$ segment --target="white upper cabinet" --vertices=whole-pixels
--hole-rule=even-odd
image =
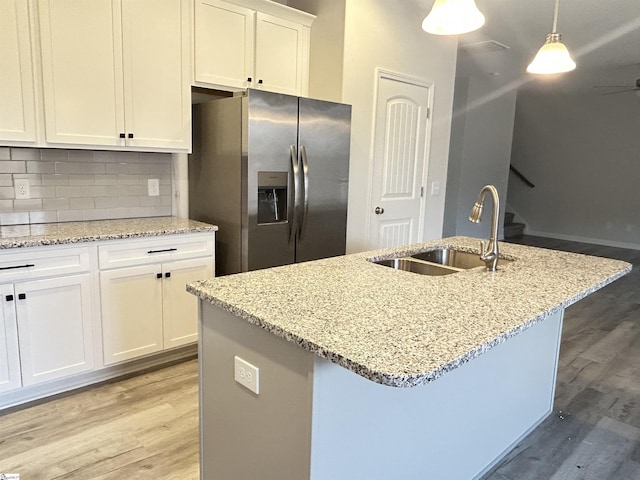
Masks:
[[[187,150],[189,146],[190,109],[189,72],[189,6],[186,0],[94,0],[87,2],[72,0],[39,0],[39,10],[46,136],[46,144],[85,145],[147,150]]]
[[[231,2],[220,0],[196,0],[195,7],[194,78],[196,85],[232,90],[248,88],[258,88],[276,92],[297,95],[307,95],[308,89],[310,26],[315,16],[271,1],[249,0],[238,0]]]
[[[36,142],[36,123],[34,99],[33,65],[31,54],[31,45],[28,3],[24,0],[0,0],[0,137],[0,141],[13,142]]]

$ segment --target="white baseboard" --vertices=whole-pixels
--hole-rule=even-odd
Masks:
[[[525,227],[525,234],[528,235],[572,241],[613,247],[637,250],[640,250],[640,243],[632,243],[615,241],[597,238],[586,237],[571,235],[567,235],[558,233],[544,232],[530,229],[529,227]]]

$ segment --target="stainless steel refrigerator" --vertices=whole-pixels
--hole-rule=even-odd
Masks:
[[[189,159],[189,200],[190,218],[219,225],[216,236],[216,275],[223,275],[345,254],[349,162],[351,106],[347,105],[250,89],[245,96],[227,98],[194,105],[193,118],[193,152]]]

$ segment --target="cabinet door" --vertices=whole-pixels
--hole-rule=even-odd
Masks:
[[[123,91],[121,30],[119,2],[110,0],[79,1],[75,0],[39,0],[46,138],[47,143],[60,143],[109,146],[124,145],[124,139],[119,139],[119,134],[124,132]]]
[[[26,386],[94,369],[92,334],[91,282],[89,274],[81,274],[51,279],[28,281],[15,284],[16,306],[23,385]]]
[[[194,46],[195,66],[195,81],[200,82],[238,88],[245,88],[251,85],[249,78],[253,76],[254,48],[254,20],[255,12],[247,8],[218,0],[195,0],[195,42]]]
[[[193,281],[213,277],[213,259],[197,259],[173,262],[163,265],[164,274],[163,289],[164,348],[170,348],[197,341],[198,323],[198,298],[186,291],[186,284]]]
[[[15,301],[13,285],[0,285],[0,300],[1,304],[0,309],[0,392],[4,392],[21,387],[20,367],[19,356],[17,327],[15,311]]]
[[[0,0],[0,106],[0,140],[9,141],[22,141],[35,142],[36,138],[33,74],[28,3],[23,0]]]
[[[259,83],[258,87],[270,91],[295,95],[304,94],[303,86],[308,83],[308,67],[309,29],[297,23],[273,16],[257,12],[256,23],[256,77]]]
[[[162,350],[163,346],[162,317],[162,277],[160,265],[147,265],[100,272],[104,359],[106,365],[117,363]]]
[[[190,90],[191,79],[190,70],[189,6],[186,0],[122,0],[122,21],[125,94],[125,130],[127,134],[127,146],[140,147],[152,147],[188,150],[190,141],[190,115],[191,111]]]

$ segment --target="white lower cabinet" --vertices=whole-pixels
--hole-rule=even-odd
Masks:
[[[2,307],[0,310],[0,393],[15,389],[21,387],[22,383],[20,373],[20,365],[18,339],[13,285],[0,285],[0,294],[2,297]]]
[[[23,386],[27,386],[94,369],[93,354],[90,275],[86,273],[58,278],[23,282],[15,284],[17,322],[20,345],[20,360]]]
[[[199,242],[188,239],[176,242],[149,245],[143,241],[127,242],[104,248],[100,253],[105,263],[123,265],[128,257],[132,263],[146,262],[146,264],[100,271],[104,361],[106,366],[197,341],[197,298],[186,291],[186,283],[213,276],[213,241],[210,235],[206,241]],[[171,258],[202,254],[201,245],[208,245],[209,256],[171,261]]]

